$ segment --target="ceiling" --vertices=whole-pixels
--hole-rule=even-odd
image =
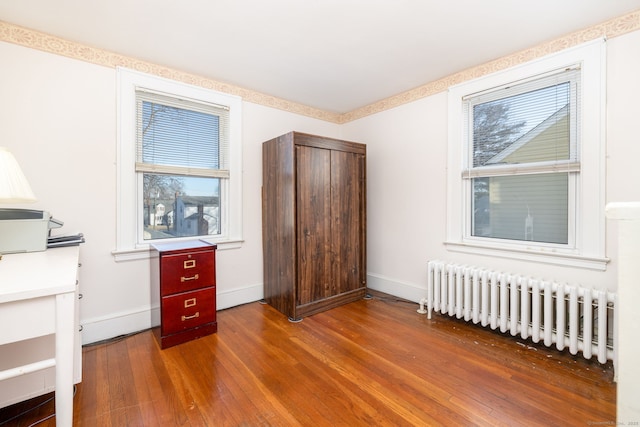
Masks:
[[[357,0],[121,0],[99,1],[75,0],[0,0],[0,20],[91,46],[202,76],[333,113],[346,113],[463,70],[516,52],[640,9],[640,0]]]

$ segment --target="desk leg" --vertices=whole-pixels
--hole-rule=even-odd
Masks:
[[[74,314],[75,292],[59,294],[56,297],[56,332],[55,336],[56,354],[55,401],[56,419],[56,426],[66,426],[71,427],[73,420],[73,368],[74,330]]]

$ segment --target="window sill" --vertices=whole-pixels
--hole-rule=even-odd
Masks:
[[[610,260],[606,258],[584,256],[580,255],[563,253],[555,251],[545,251],[538,249],[522,249],[483,245],[465,242],[445,242],[445,247],[450,251],[477,255],[481,255],[541,263],[601,271],[605,271]]]
[[[119,250],[115,250],[111,252],[116,262],[123,262],[150,258],[149,244],[145,244],[133,249],[125,250],[126,249]],[[237,249],[241,247],[243,242],[242,240],[229,240],[231,241],[211,242],[217,245],[217,250],[219,251]],[[208,239],[201,239],[206,241]]]

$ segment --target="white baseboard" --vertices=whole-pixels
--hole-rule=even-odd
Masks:
[[[235,289],[231,291],[221,292],[217,294],[217,309],[221,310],[256,301],[261,300],[264,296],[263,283],[247,286],[243,288]]]
[[[367,276],[367,287],[370,289],[382,292],[401,298],[411,301],[418,302],[426,296],[426,285],[422,286],[412,283],[403,282],[387,277],[370,273]]]
[[[99,318],[87,319],[81,319],[82,331],[82,345],[88,344],[147,329],[151,327],[151,314],[149,306],[134,311],[114,313],[110,315]]]
[[[147,306],[139,309],[116,313],[98,318],[86,319],[81,319],[82,329],[82,344],[88,344],[147,329],[159,323],[159,308]],[[403,282],[376,274],[367,274],[367,287],[371,289],[416,302],[426,296],[426,289],[416,284]],[[217,311],[256,301],[263,298],[263,286],[261,283],[229,291],[225,291],[217,293]]]
[[[159,324],[159,307],[153,307],[147,306],[125,312],[114,313],[108,316],[97,318],[81,320],[82,328],[82,344],[88,344],[147,329],[158,324]],[[221,292],[217,294],[217,310],[220,310],[252,302],[257,301],[263,298],[263,284],[257,284],[234,290]]]

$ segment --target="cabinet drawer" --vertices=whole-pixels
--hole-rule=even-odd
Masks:
[[[215,287],[210,287],[201,290],[183,293],[161,298],[162,334],[164,336],[216,321],[216,291]]]
[[[160,263],[161,287],[161,295],[165,296],[177,293],[211,286],[215,285],[215,251],[202,251],[200,252],[193,252],[170,255],[163,256]]]

